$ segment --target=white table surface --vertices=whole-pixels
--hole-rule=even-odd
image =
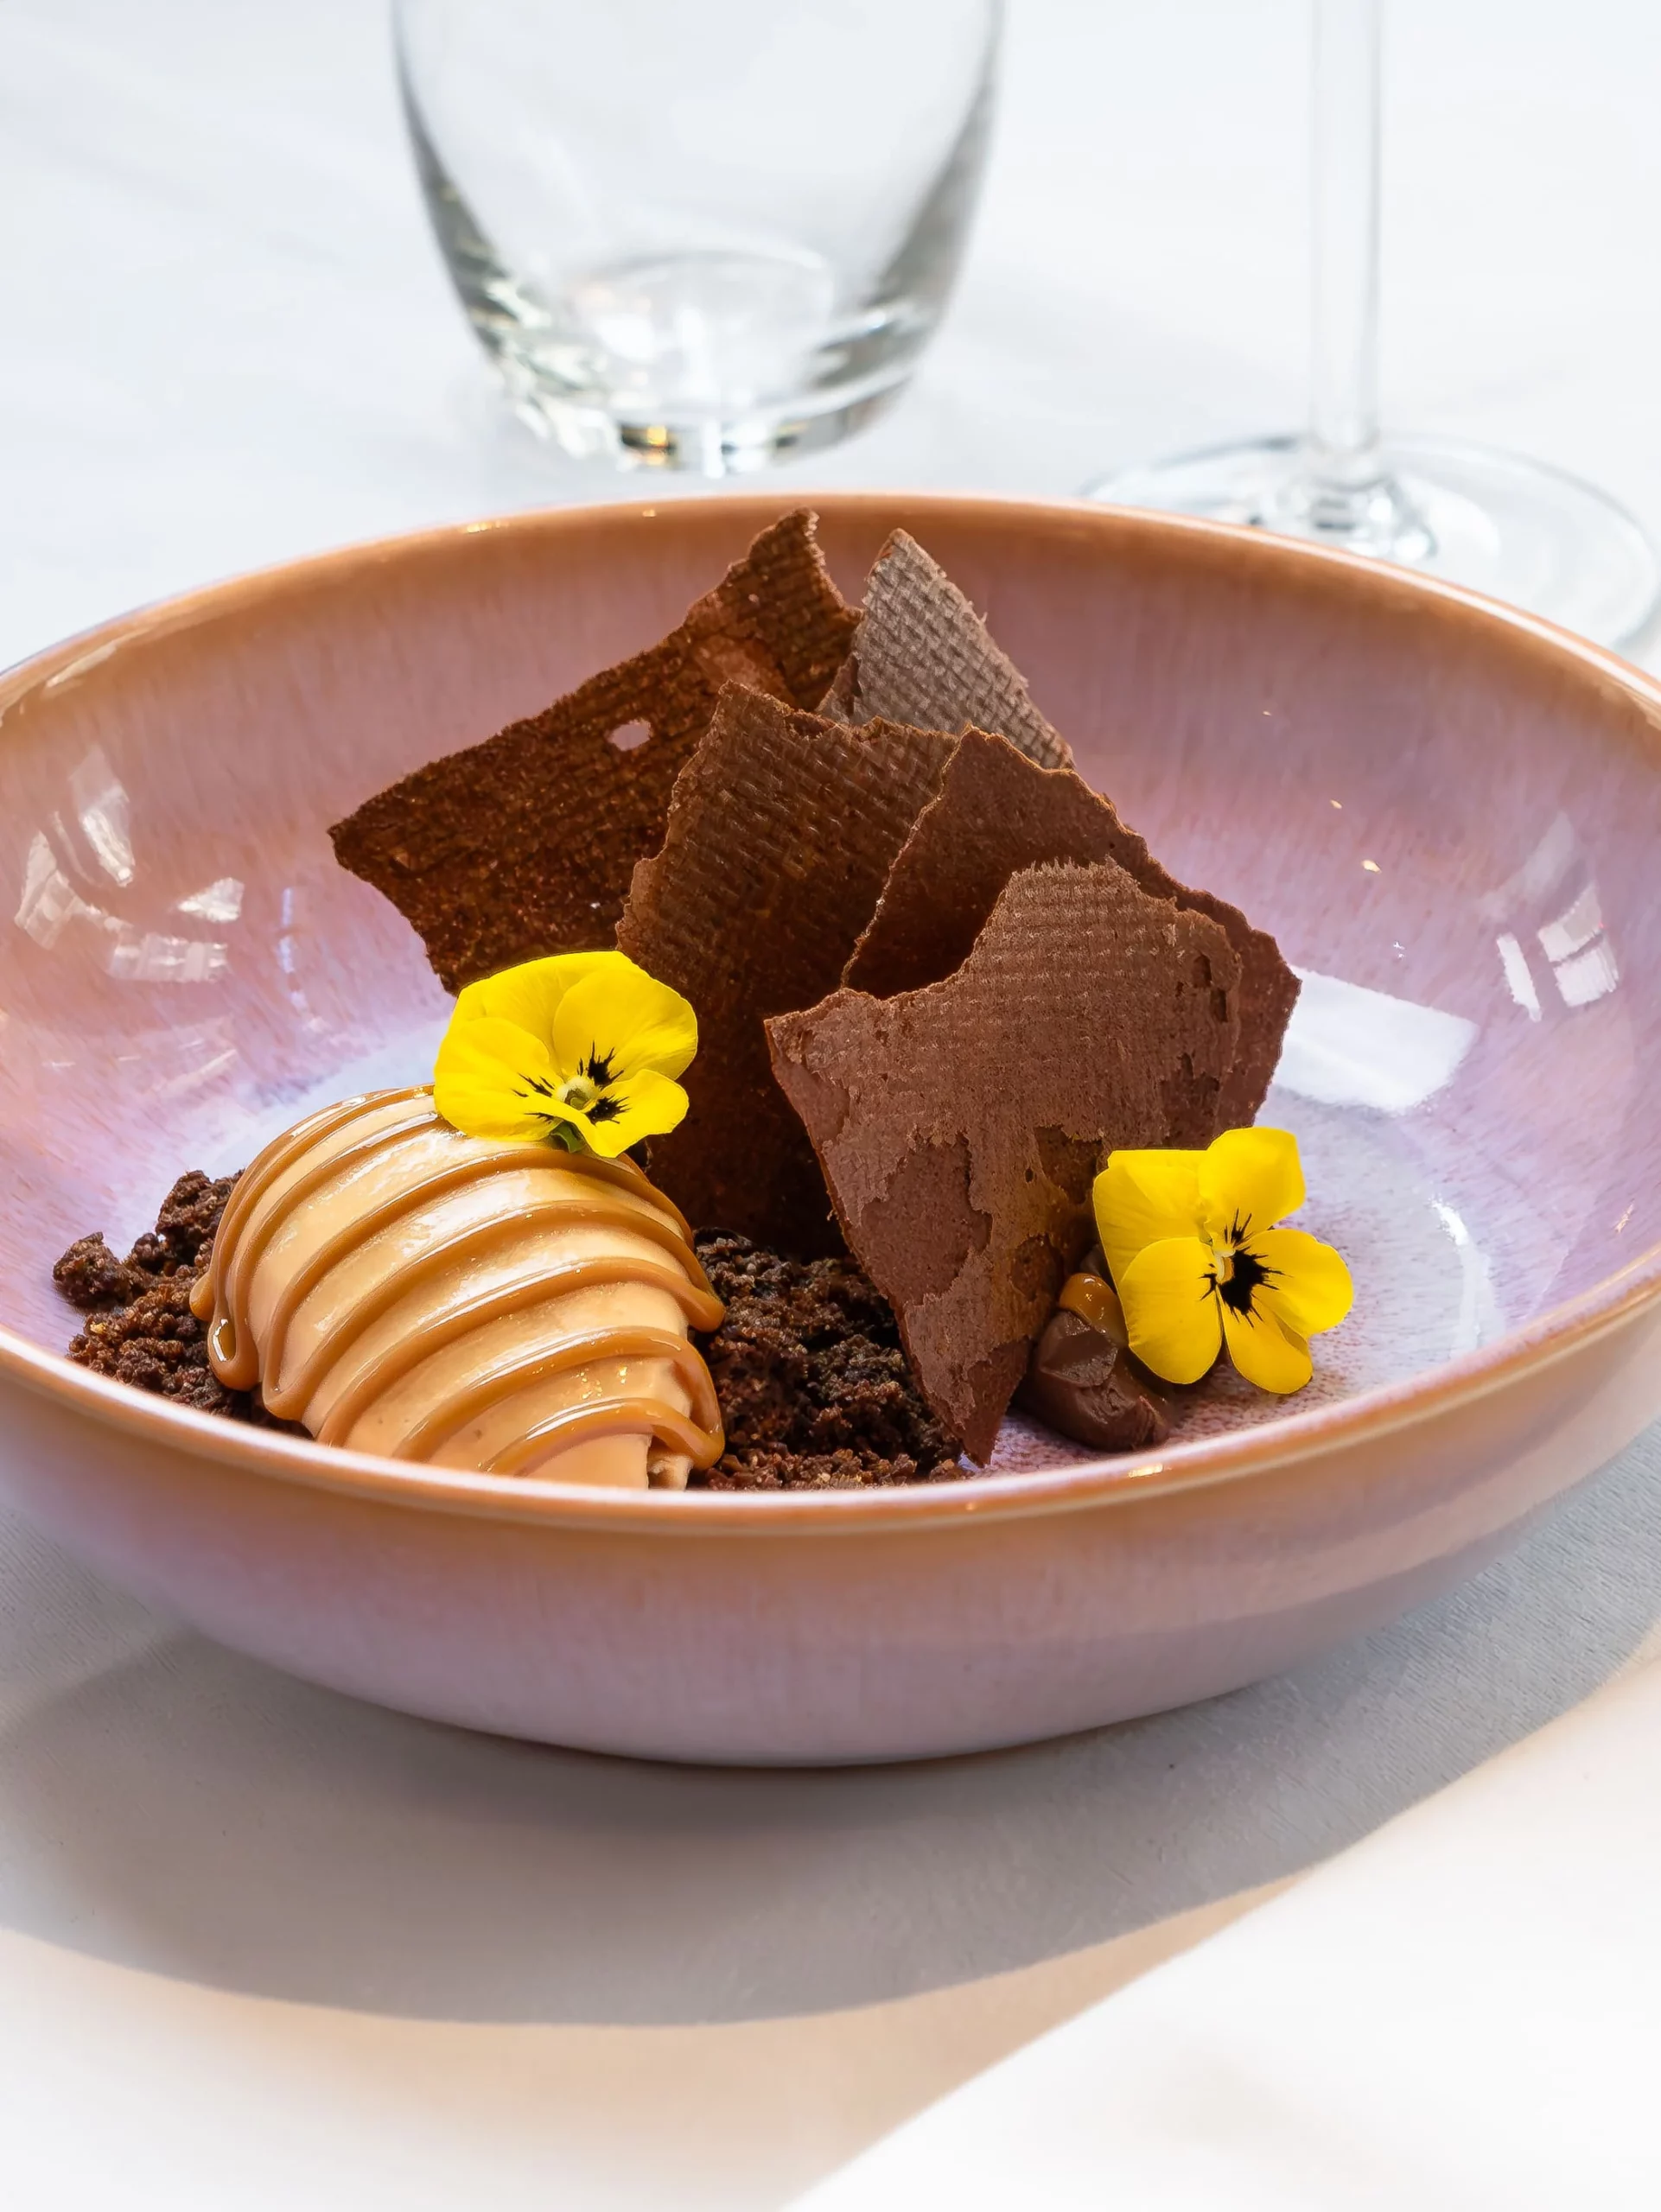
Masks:
[[[205,1643],[99,1583],[14,1519],[0,1516],[0,2193],[20,2207],[275,2212],[290,2207],[776,2206],[933,2096],[1571,1706],[1661,1639],[1661,1500],[1651,1434],[1466,1590],[1299,1674],[1190,1712],[1027,1751],[927,1768],[783,1777],[657,1770],[464,1738],[307,1689]],[[0,34],[0,663],[143,600],[344,540],[474,514],[640,489],[551,458],[495,402],[430,244],[398,130],[379,0],[6,0]],[[780,477],[780,485],[919,484],[1063,493],[1112,463],[1296,417],[1301,385],[1304,12],[1297,0],[1013,0],[1008,98],[983,220],[958,304],[913,395],[865,440]],[[1661,530],[1661,315],[1651,273],[1661,154],[1661,15],[1631,0],[1397,0],[1392,16],[1385,370],[1394,419],[1520,446],[1604,482]]]

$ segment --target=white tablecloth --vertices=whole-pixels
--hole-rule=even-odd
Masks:
[[[1466,1591],[1317,1667],[1205,1708],[1034,1751],[932,1768],[801,1777],[659,1771],[468,1738],[350,1705],[218,1651],[95,1582],[18,1523],[0,1520],[0,2192],[20,2206],[268,2212],[295,2207],[775,2206],[939,2094],[1583,1698],[1653,1641],[1661,1609],[1661,1513],[1652,1436]],[[538,449],[494,402],[427,237],[398,134],[379,0],[8,0],[0,26],[0,661],[139,601],[347,538],[515,506],[633,492]],[[864,441],[788,474],[792,484],[920,483],[1062,493],[1112,463],[1296,416],[1301,385],[1304,10],[1295,0],[1013,0],[1009,96],[983,227],[954,317],[907,404]],[[1661,156],[1661,17],[1628,0],[1398,0],[1393,20],[1385,368],[1396,419],[1518,445],[1606,483],[1661,529],[1661,318],[1648,276]]]
[[[1015,2204],[1070,2212],[1125,2206],[1160,2212],[1652,2212],[1661,2199],[1661,2134],[1654,2126],[1654,2006],[1661,1974],[1661,1919],[1653,1904],[1661,1833],[1661,1665],[1651,1663],[1293,1886],[1289,1893],[977,2077],[808,2194],[799,2212],[911,2212],[920,2204],[997,2212]]]

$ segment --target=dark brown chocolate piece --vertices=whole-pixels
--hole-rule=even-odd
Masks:
[[[291,1428],[294,1425],[273,1421],[255,1393],[228,1390],[213,1376],[208,1360],[206,1326],[189,1310],[189,1292],[211,1257],[212,1240],[237,1176],[212,1180],[198,1170],[180,1177],[161,1208],[155,1232],[140,1236],[125,1261],[118,1259],[100,1233],[81,1238],[55,1263],[53,1277],[68,1301],[92,1316],[67,1348],[69,1358],[97,1373],[206,1412],[265,1426]]]
[[[1223,928],[1240,961],[1239,1045],[1219,1100],[1217,1126],[1187,1141],[1205,1143],[1220,1129],[1254,1121],[1273,1074],[1299,985],[1272,939],[1226,903],[1181,886],[1150,855],[1144,840],[1123,824],[1111,802],[1090,790],[1072,771],[1041,768],[999,737],[975,730],[965,734],[945,771],[939,793],[923,811],[894,866],[879,906],[845,973],[847,985],[885,998],[942,979],[963,963],[1005,883],[1016,870],[1047,861],[1117,861],[1149,893],[1211,918]]]
[[[689,999],[698,1014],[699,1052],[684,1078],[691,1104],[680,1128],[652,1145],[652,1175],[695,1224],[717,1224],[804,1257],[839,1247],[822,1179],[800,1122],[773,1080],[763,1018],[812,1005],[834,989],[916,815],[933,792],[954,740],[879,721],[854,731],[734,686],[677,785],[661,851],[639,866],[616,938],[620,950]]]
[[[992,639],[965,595],[913,538],[901,530],[889,538],[869,575],[857,633],[821,709],[827,715],[854,725],[875,718],[958,734],[971,727],[997,733],[1044,766],[1068,766],[1072,756],[1065,741],[1033,704],[1026,682]]]
[[[1097,1277],[1091,1287],[1102,1294],[1090,1301],[1094,1318],[1061,1306],[1052,1313],[1033,1349],[1028,1371],[1015,1395],[1016,1404],[1066,1437],[1098,1451],[1120,1453],[1163,1443],[1170,1430],[1170,1408],[1155,1378],[1130,1351],[1122,1311],[1106,1281],[1106,1265],[1098,1248],[1081,1264]]]
[[[814,539],[814,517],[804,510],[771,526],[671,636],[645,652],[595,677],[542,713],[418,771],[370,800],[330,832],[340,862],[386,895],[421,934],[432,965],[450,989],[531,957],[609,946],[635,863],[660,845],[673,782],[709,725],[722,686],[734,680],[798,706],[816,706],[845,653],[857,620],[831,584]]]
[[[956,1444],[931,1414],[911,1377],[891,1308],[862,1273],[845,1258],[793,1261],[722,1232],[704,1232],[696,1241],[699,1259],[728,1311],[720,1328],[699,1340],[716,1384],[728,1445],[716,1467],[690,1478],[694,1486],[733,1490],[850,1488],[958,1478],[964,1474]]]
[[[1007,884],[967,961],[945,981],[886,1001],[843,989],[810,1010],[772,1019],[767,1027],[776,1075],[813,1140],[849,1248],[894,1309],[914,1375],[938,1417],[983,1462],[1065,1277],[1092,1241],[1088,1195],[1100,1161],[1111,1148],[1188,1143],[1214,1123],[1221,1081],[1236,1050],[1238,963],[1221,928],[1208,918],[1149,896],[1117,864],[1028,868]]]

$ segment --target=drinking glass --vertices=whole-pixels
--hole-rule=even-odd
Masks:
[[[1416,566],[1528,608],[1605,643],[1629,642],[1648,628],[1661,601],[1661,569],[1648,538],[1628,512],[1594,487],[1531,460],[1453,439],[1381,435],[1378,390],[1380,157],[1380,0],[1314,0],[1313,151],[1314,226],[1311,410],[1307,432],[1229,444],[1120,473],[1086,488],[1092,497],[1258,525]]]
[[[572,454],[722,477],[834,442],[869,420],[902,387],[939,319],[956,274],[985,163],[1002,29],[1002,0],[394,0],[402,96],[426,205],[456,291],[521,416]]]

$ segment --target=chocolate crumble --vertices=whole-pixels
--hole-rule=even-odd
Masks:
[[[843,1257],[796,1262],[725,1232],[702,1232],[694,1242],[712,1287],[729,1308],[721,1329],[698,1338],[716,1383],[729,1446],[722,1461],[691,1482],[715,1490],[844,1489],[953,1479],[965,1475],[954,1442],[917,1392],[889,1306],[854,1262]],[[67,1356],[93,1371],[219,1416],[303,1433],[270,1416],[256,1392],[227,1389],[213,1376],[204,1325],[190,1311],[189,1292],[211,1260],[213,1237],[237,1176],[212,1179],[194,1170],[175,1182],[156,1222],[122,1260],[99,1233],[79,1239],[55,1263],[53,1278],[64,1296],[89,1317]]]
[[[726,1431],[727,1450],[716,1465],[691,1478],[694,1485],[716,1490],[843,1489],[954,1479],[964,1476],[957,1443],[929,1411],[912,1377],[891,1307],[864,1274],[845,1257],[790,1260],[735,1234],[703,1230],[694,1240],[699,1259],[728,1313],[721,1328],[698,1339],[714,1379]]]
[[[199,1170],[181,1176],[162,1204],[154,1231],[141,1235],[124,1260],[118,1258],[101,1233],[80,1238],[54,1265],[54,1280],[68,1301],[91,1317],[68,1347],[68,1357],[94,1372],[207,1412],[263,1426],[291,1428],[268,1414],[255,1392],[229,1390],[214,1377],[208,1362],[207,1328],[189,1310],[190,1291],[211,1258],[212,1243],[237,1176],[211,1179]]]

